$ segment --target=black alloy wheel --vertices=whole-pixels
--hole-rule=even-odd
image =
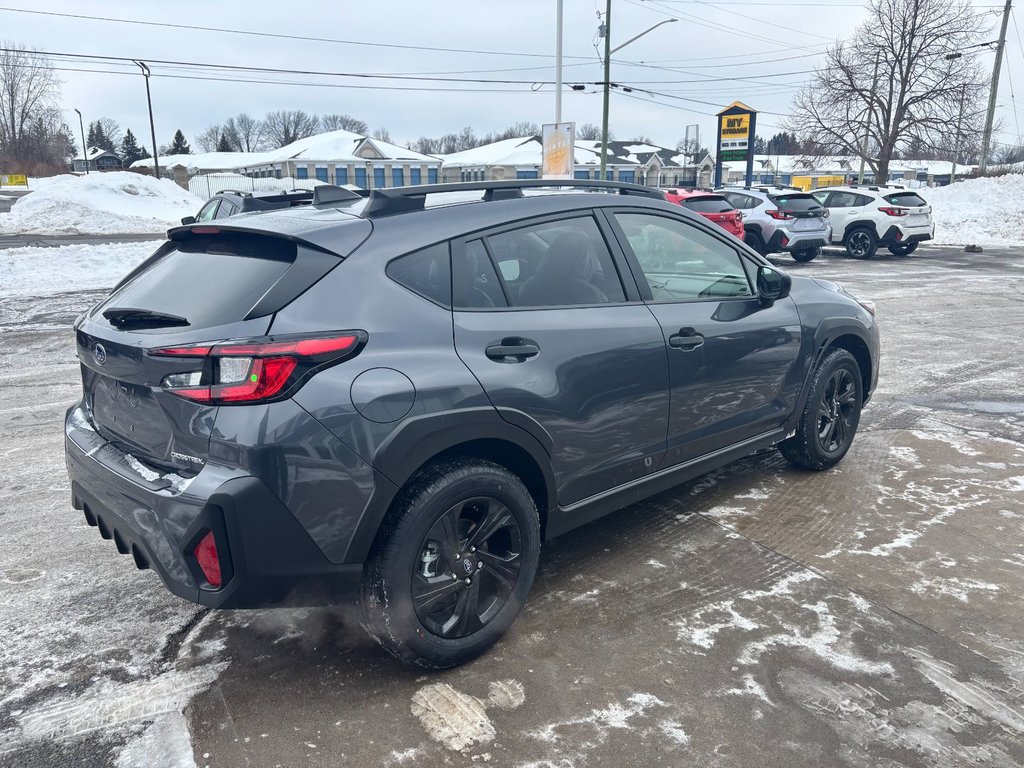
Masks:
[[[847,368],[838,368],[830,376],[819,400],[818,423],[817,433],[820,447],[827,454],[836,454],[844,450],[855,429],[854,414],[858,400],[858,393],[856,384],[852,374]]]
[[[420,557],[413,570],[411,591],[416,614],[423,627],[442,638],[461,638],[472,634],[488,624],[500,611],[510,597],[517,581],[522,562],[523,534],[515,518],[508,508],[497,499],[481,496],[456,503],[440,516],[424,538],[420,548]]]
[[[877,239],[872,231],[864,228],[859,228],[852,232],[847,238],[846,247],[848,252],[851,257],[859,259],[871,259],[875,254],[877,250]]]

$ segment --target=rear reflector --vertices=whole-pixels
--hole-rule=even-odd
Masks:
[[[212,531],[208,531],[195,547],[193,553],[200,568],[210,587],[218,588],[222,587],[222,579],[220,561],[215,539]]]

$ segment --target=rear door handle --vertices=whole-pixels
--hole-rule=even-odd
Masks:
[[[507,337],[502,339],[500,343],[486,347],[485,353],[488,358],[503,363],[515,363],[522,362],[539,354],[540,350],[536,343],[531,340],[515,337]]]
[[[703,345],[705,340],[704,336],[698,333],[692,328],[681,328],[679,332],[669,337],[669,345],[674,348],[684,350],[693,350]]]

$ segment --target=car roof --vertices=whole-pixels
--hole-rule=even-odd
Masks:
[[[191,231],[207,232],[211,230],[249,232],[290,238],[332,251],[337,250],[331,245],[339,239],[348,240],[352,234],[340,230],[372,224],[372,231],[403,229],[423,246],[525,219],[575,211],[583,212],[600,207],[640,207],[664,210],[679,215],[699,217],[666,200],[657,189],[628,184],[603,186],[642,190],[628,194],[606,194],[583,191],[569,180],[570,187],[559,192],[532,191],[537,193],[486,200],[488,190],[507,186],[490,182],[440,185],[454,200],[406,211],[396,210],[375,216],[367,212],[374,200],[374,196],[324,205],[305,205],[262,212],[244,213],[224,219],[173,228],[168,233],[172,239],[185,239]],[[385,190],[380,197],[410,195],[409,190],[432,189],[427,186],[419,188],[402,188]],[[584,186],[595,187],[598,183],[590,182]],[[520,186],[511,182],[508,187]]]
[[[695,189],[686,189],[680,188],[678,189],[667,189],[665,191],[681,199],[688,199],[694,197],[703,197],[722,198],[722,193],[709,190]]]

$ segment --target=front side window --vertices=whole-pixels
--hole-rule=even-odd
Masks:
[[[752,196],[739,193],[730,193],[728,192],[723,195],[736,209],[745,210],[756,208],[760,201]]]
[[[709,298],[747,297],[753,295],[741,256],[729,245],[687,222],[645,213],[616,213],[615,217],[623,231],[650,287],[654,301],[670,301]]]
[[[590,215],[533,225],[487,237],[487,247],[497,267],[510,305],[520,307],[578,306],[603,304],[626,301],[624,291],[607,245],[595,220]]]
[[[215,217],[220,200],[211,200],[201,209],[197,217],[197,221],[207,221],[211,220]]]
[[[831,200],[829,207],[834,208],[846,208],[859,207],[863,204],[863,196],[850,192],[835,192]]]
[[[216,214],[215,218],[219,219],[228,217],[234,215],[238,209],[234,204],[226,200],[222,200],[219,208]]]

